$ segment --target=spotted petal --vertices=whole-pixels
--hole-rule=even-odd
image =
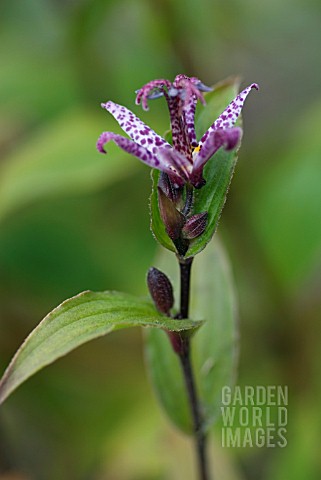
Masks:
[[[259,89],[257,84],[253,83],[236,96],[236,97],[228,106],[202,137],[199,143],[200,147],[205,143],[207,138],[210,133],[216,130],[221,129],[225,129],[233,127],[242,110],[245,101],[248,95],[252,88]]]
[[[96,144],[97,148],[100,153],[106,153],[104,145],[110,141],[114,141],[118,146],[128,153],[136,157],[148,166],[159,170],[169,174],[177,186],[182,186],[184,183],[182,176],[184,176],[184,169],[179,165],[177,163],[176,156],[173,160],[171,155],[167,155],[166,152],[173,150],[172,147],[168,148],[164,147],[157,151],[157,154],[152,153],[144,147],[127,138],[112,132],[103,132],[100,136]]]
[[[212,91],[212,88],[205,85],[196,77],[180,79],[179,77],[185,77],[181,75],[176,77],[175,82],[176,85],[183,81],[188,85],[187,94],[189,90],[189,92],[186,96],[183,109],[185,128],[190,144],[193,148],[197,146],[197,142],[195,130],[195,113],[197,101],[200,100],[205,106],[205,100],[201,92],[207,92]]]
[[[185,105],[184,110],[185,122],[186,128],[186,132],[189,138],[190,145],[193,147],[197,147],[197,142],[195,130],[195,112],[196,108],[197,100],[196,96],[192,95],[189,100],[189,102]]]
[[[137,143],[141,146],[145,148],[151,153],[156,154],[158,148],[167,146],[167,148],[171,148],[170,144],[165,141],[162,137],[157,134],[128,109],[111,101],[106,102],[108,103],[102,104],[102,107],[112,114],[119,124],[122,129]]]
[[[182,116],[183,102],[178,95],[173,97],[166,95],[170,116],[172,136],[173,145],[177,152],[180,152],[192,165],[192,149],[189,140],[188,133],[187,133],[185,121],[182,121]]]
[[[103,132],[100,136],[97,142],[97,147],[98,151],[102,153],[106,153],[104,146],[106,143],[112,140],[121,148],[128,153],[135,156],[150,167],[162,170],[161,162],[156,155],[152,153],[142,146],[129,139],[117,134],[110,132]]]
[[[186,156],[186,158],[192,161],[192,147],[197,146],[194,123],[195,111],[197,100],[200,100],[204,105],[205,101],[203,96],[198,86],[200,85],[203,89],[203,84],[195,77],[190,78],[181,74],[176,76],[172,87],[165,96],[167,101],[170,113],[172,133],[173,144],[176,150]]]
[[[200,92],[209,92],[213,90],[212,88],[205,85],[201,82],[195,77],[193,77],[190,79],[193,83],[193,85],[196,90],[193,90],[193,94],[189,98],[185,99],[185,104],[183,109],[185,125],[186,132],[191,146],[195,147],[198,145],[196,137],[195,126],[195,113],[197,102],[199,99],[205,106],[205,102],[204,98]],[[196,96],[195,92],[200,93]]]
[[[189,178],[191,171],[191,165],[184,155],[177,151],[173,148],[171,149],[161,148],[158,153],[160,159],[163,165],[167,165],[170,169],[171,177],[173,180],[173,172],[181,179],[176,182],[177,186],[182,186]]]
[[[242,129],[238,127],[233,127],[235,128],[219,129],[211,132],[195,158],[194,163],[193,170],[193,174],[196,174],[201,171],[206,163],[216,152],[219,148],[224,147],[225,150],[231,150],[235,148],[239,142],[241,138],[242,134]]]

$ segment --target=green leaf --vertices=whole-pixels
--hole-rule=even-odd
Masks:
[[[154,169],[151,171],[152,183],[152,192],[150,198],[150,204],[151,226],[151,230],[157,241],[167,249],[171,251],[175,252],[176,250],[172,241],[167,234],[162,220],[160,214],[158,202],[158,194],[157,189],[158,181],[160,174],[158,170]]]
[[[173,351],[168,337],[165,332],[159,332],[155,331],[146,332],[145,354],[147,367],[152,384],[157,397],[160,403],[173,423],[185,433],[192,433],[192,423],[188,401],[186,394],[184,381],[180,364],[177,356]],[[197,339],[195,335],[193,342]]]
[[[64,302],[45,317],[27,338],[15,355],[0,382],[0,404],[4,401],[10,394],[14,390],[29,377],[47,365],[86,342],[116,330],[135,326],[154,327],[174,331],[193,330],[201,324],[188,320],[179,322],[160,315],[149,301],[126,294],[115,292],[94,292],[86,291]]]
[[[192,362],[207,429],[211,426],[220,414],[221,392],[223,386],[233,384],[234,380],[238,347],[236,301],[229,264],[225,253],[219,241],[215,239],[202,254],[196,257],[192,269],[191,300],[191,317],[206,320],[204,325],[194,336],[192,340]],[[187,433],[191,433],[191,417],[186,395],[179,359],[173,351],[169,341],[164,332],[154,330],[147,333],[146,350],[147,364],[156,393],[167,414],[177,427]],[[163,252],[157,262],[157,267],[170,276],[176,291],[178,286],[178,269],[175,264],[174,257],[167,252]]]
[[[237,159],[237,151],[228,152],[221,148],[210,160],[206,165],[204,169],[204,177],[206,180],[206,185],[195,192],[193,214],[208,212],[208,226],[203,234],[191,242],[190,246],[186,254],[186,257],[194,256],[203,250],[214,234],[216,230],[223,207],[225,203],[228,190],[234,171],[235,166]],[[206,106],[200,111],[195,123],[199,139],[202,135],[235,97],[238,93],[239,81],[236,77],[225,81],[215,86],[213,91],[206,95]]]
[[[190,246],[185,257],[190,257],[194,256],[204,249],[216,231],[221,213],[225,203],[228,190],[233,174],[237,159],[237,155],[235,151],[229,152],[221,149],[209,160],[204,169],[204,176],[206,179],[206,185],[199,190],[195,190],[194,201],[194,205],[193,214],[208,212],[208,221],[206,229],[204,233],[191,242]]]
[[[92,192],[130,174],[138,164],[131,156],[125,154],[113,144],[108,145],[108,152],[105,156],[96,152],[95,145],[102,128],[116,130],[113,120],[87,110],[79,109],[69,112],[50,124],[42,128],[32,137],[19,144],[19,148],[7,157],[0,170],[0,220],[9,213],[41,198],[55,195]]]

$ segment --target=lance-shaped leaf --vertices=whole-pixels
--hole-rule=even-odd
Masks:
[[[208,213],[207,222],[207,226],[203,234],[193,240],[186,254],[186,258],[194,256],[204,249],[214,234],[218,225],[221,213],[225,203],[227,194],[237,160],[237,155],[235,151],[230,152],[220,149],[215,155],[206,165],[204,171],[204,176],[206,179],[206,185],[201,189],[195,192],[194,208],[193,213],[198,214],[205,211]]]
[[[191,317],[205,320],[205,323],[192,339],[192,362],[206,427],[209,428],[220,415],[221,397],[222,386],[233,384],[238,349],[236,315],[236,301],[231,274],[227,257],[217,238],[207,249],[195,258],[192,268],[191,299]],[[179,359],[173,350],[165,332],[153,330],[148,330],[146,342],[146,354],[147,364],[157,396],[166,412],[175,425],[188,434],[192,432],[192,421]],[[178,269],[173,261],[172,255],[163,251],[156,264],[171,277],[175,290],[178,286]]]
[[[154,327],[171,331],[179,331],[188,330],[192,332],[201,323],[188,320],[178,321],[166,317],[160,314],[149,301],[126,294],[117,292],[97,292],[86,291],[64,302],[46,316],[27,338],[15,355],[0,382],[0,404],[4,401],[10,394],[14,390],[29,377],[41,369],[89,340],[105,335],[115,330],[137,326]]]

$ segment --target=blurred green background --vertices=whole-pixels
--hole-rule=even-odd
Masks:
[[[116,123],[99,105],[110,98],[129,107],[161,134],[169,125],[164,100],[155,101],[147,114],[134,105],[134,91],[152,78],[173,78],[178,72],[197,76],[209,85],[231,75],[241,74],[244,87],[254,81],[260,83],[261,91],[250,95],[244,110],[245,135],[238,164],[218,231],[230,254],[239,295],[241,346],[238,385],[284,384],[289,386],[288,446],[283,449],[221,449],[219,427],[215,430],[211,447],[218,480],[321,479],[320,446],[321,419],[320,404],[321,220],[321,89],[321,3],[315,0],[290,0],[262,2],[251,0],[150,0],[0,0],[0,366],[2,372],[21,341],[46,313],[67,297],[87,289],[115,289],[146,295],[145,272],[153,261],[157,246],[149,231],[148,200],[150,189],[149,169],[110,145],[106,158],[96,152],[95,141],[102,130],[118,130]],[[146,480],[194,478],[191,442],[173,429],[156,404],[144,370],[141,332],[134,330],[114,334],[84,346],[32,378],[7,401],[0,411],[0,479],[23,480]]]

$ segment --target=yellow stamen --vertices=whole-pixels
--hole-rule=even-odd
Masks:
[[[193,156],[195,155],[200,151],[201,147],[199,144],[198,146],[194,147],[192,152]]]

